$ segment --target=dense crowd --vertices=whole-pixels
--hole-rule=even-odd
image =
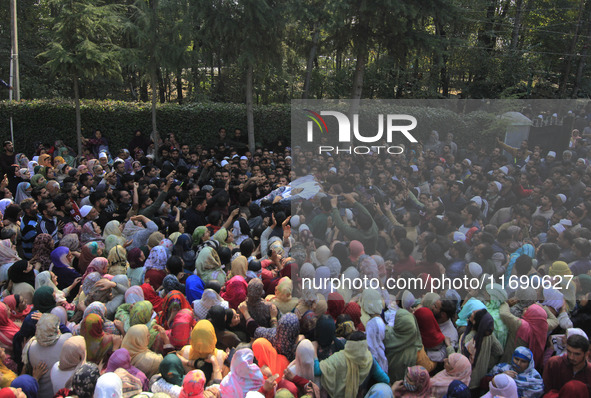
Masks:
[[[115,153],[99,130],[84,140],[84,152],[79,156],[61,141],[37,145],[33,154],[16,153],[12,142],[5,142],[0,165],[5,176],[0,185],[0,281],[3,285],[0,312],[0,398],[119,397],[333,397],[588,397],[591,390],[589,338],[591,331],[591,137],[590,112],[576,112],[569,149],[557,154],[552,148],[529,147],[526,140],[516,149],[500,141],[492,148],[473,141],[460,148],[449,132],[442,141],[435,130],[424,143],[408,145],[402,155],[372,154],[357,156],[315,152],[278,141],[250,152],[240,128],[229,134],[221,128],[208,145],[179,143],[172,133],[156,145],[138,130],[125,148]],[[445,278],[478,282],[448,287],[435,284]],[[412,281],[406,288],[391,287],[390,281]]]

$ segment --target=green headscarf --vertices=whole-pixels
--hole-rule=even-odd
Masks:
[[[47,181],[40,183],[39,182],[40,179],[44,179],[45,181],[45,177],[41,174],[35,174],[35,175],[31,177],[30,182],[31,184],[34,188],[39,187],[43,188],[46,186],[47,182]]]
[[[159,366],[159,371],[163,379],[169,383],[178,386],[182,386],[185,373],[182,363],[178,356],[174,353],[170,353],[162,360]]]
[[[213,236],[212,238],[217,241],[218,241],[221,247],[226,247],[229,245],[225,242],[228,236],[228,231],[224,228],[220,228]]]
[[[54,288],[49,286],[45,285],[47,286],[42,286],[35,290],[33,297],[33,308],[43,313],[48,313],[56,306],[56,302],[54,296]]]
[[[132,326],[139,324],[146,324],[152,319],[153,305],[149,301],[145,300],[134,304],[130,311],[129,325],[125,330]]]
[[[203,226],[198,226],[194,231],[192,235],[193,245],[197,245],[201,244],[201,239],[205,234],[207,230],[207,227]]]
[[[502,346],[506,344],[508,333],[508,328],[504,323],[500,316],[500,307],[508,298],[507,294],[500,284],[495,283],[492,287],[488,283],[486,289],[486,290],[490,298],[485,304],[487,310],[494,320],[494,329],[493,333]]]
[[[221,267],[221,261],[216,250],[206,245],[199,253],[195,262],[195,274],[198,275],[206,284],[209,280],[216,279],[223,285],[225,282],[225,273]]]
[[[385,349],[385,353],[388,360],[388,373],[391,380],[403,380],[406,373],[407,368],[416,365],[417,358],[417,354],[422,348],[422,341],[417,322],[413,314],[408,311],[400,308],[396,313],[394,328],[387,326],[384,341]]]

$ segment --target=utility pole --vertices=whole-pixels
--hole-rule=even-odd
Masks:
[[[12,91],[14,94],[14,100],[20,101],[20,85],[19,72],[18,49],[18,39],[17,16],[17,0],[10,0],[11,14],[11,38],[12,42],[11,61],[13,69],[13,75],[10,83],[12,87]]]

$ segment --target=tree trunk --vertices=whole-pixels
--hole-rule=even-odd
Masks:
[[[166,87],[165,87],[163,78],[160,69],[157,69],[157,82],[159,89],[159,91],[158,89],[160,103],[165,103],[166,101]]]
[[[355,50],[356,56],[356,63],[353,80],[351,95],[352,103],[348,113],[351,115],[357,113],[360,105],[360,100],[363,92],[364,76],[365,69],[368,57],[369,31],[368,22],[363,14],[365,8],[363,0],[359,6],[360,11],[358,15],[359,19],[358,26],[356,30]]]
[[[155,145],[155,157],[157,161],[159,156],[159,151],[160,139],[159,134],[157,128],[157,120],[156,107],[158,98],[157,97],[157,86],[158,82],[157,73],[154,66],[151,73],[151,84],[152,98],[151,105],[152,127],[152,131],[151,138]]]
[[[76,132],[77,138],[78,155],[81,156],[82,154],[82,142],[81,125],[80,102],[79,91],[78,78],[76,73],[74,73],[73,80],[74,97],[75,103]]]
[[[247,121],[247,129],[249,150],[254,154],[255,148],[254,121],[253,108],[253,67],[250,63],[247,68],[246,83],[246,99]]]
[[[519,41],[519,33],[521,29],[521,22],[522,18],[523,10],[522,11],[523,0],[516,0],[515,5],[516,10],[513,28],[511,43],[511,49],[514,51],[518,49]]]
[[[577,24],[576,24],[574,33],[573,38],[570,44],[570,47],[566,55],[565,65],[561,81],[559,85],[559,98],[563,98],[565,96],[573,62],[573,58],[575,53],[583,18],[584,10],[584,5],[585,1],[581,0],[580,5]]]
[[[580,87],[583,71],[586,65],[587,58],[589,55],[589,48],[591,45],[591,5],[589,8],[589,14],[587,23],[586,44],[584,45],[580,55],[580,59],[573,89],[572,98],[577,98],[578,92]]]
[[[182,69],[177,70],[176,79],[176,81],[177,99],[180,106],[183,102],[183,88],[182,73]]]
[[[316,56],[316,54],[319,38],[319,32],[315,23],[314,27],[314,31],[312,39],[312,46],[310,49],[307,65],[306,73],[303,91],[302,99],[308,99],[309,95],[309,90],[310,86],[311,76],[313,69],[314,60]]]

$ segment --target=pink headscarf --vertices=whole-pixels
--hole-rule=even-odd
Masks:
[[[202,370],[197,369],[191,371],[184,376],[183,382],[182,389],[180,393],[179,398],[202,398],[206,381],[206,378]]]
[[[521,324],[517,332],[517,338],[521,339],[527,343],[527,347],[531,350],[534,356],[534,362],[536,365],[541,367],[543,363],[543,355],[548,331],[547,314],[541,306],[537,304],[532,304],[523,314]]]
[[[231,308],[237,309],[239,304],[245,300],[247,296],[248,285],[245,279],[241,275],[236,275],[229,280],[226,284],[226,290],[222,292],[221,297],[228,302]]]
[[[362,243],[356,240],[354,240],[349,243],[350,258],[353,263],[356,263],[360,256],[365,254],[364,247]]]

